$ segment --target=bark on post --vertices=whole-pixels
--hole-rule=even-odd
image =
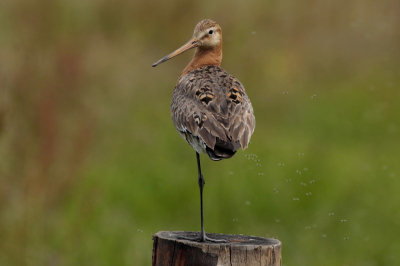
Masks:
[[[229,241],[228,243],[209,243],[211,242],[202,243],[180,239],[179,236],[187,236],[192,237],[196,236],[199,232],[167,231],[160,231],[153,236],[153,250],[152,265],[155,266],[242,266],[281,266],[281,242],[276,239],[264,238],[252,236],[218,234],[207,233],[209,237],[217,239],[225,239]]]

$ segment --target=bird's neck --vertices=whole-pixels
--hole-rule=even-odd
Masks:
[[[204,48],[200,47],[196,48],[194,56],[191,61],[188,65],[183,71],[180,75],[180,77],[181,77],[193,70],[203,66],[208,65],[220,66],[222,59],[222,42],[221,40],[220,44],[211,48]]]

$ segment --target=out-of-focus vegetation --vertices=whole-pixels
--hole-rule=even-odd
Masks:
[[[253,103],[257,124],[250,147],[229,160],[214,163],[202,155],[205,179],[205,228],[209,232],[276,237],[283,242],[283,265],[400,265],[400,164],[400,4],[398,0],[368,1],[135,1],[75,0],[51,1],[5,0],[0,6],[0,265],[151,265],[152,234],[162,230],[199,230],[199,202],[195,153],[175,131],[169,116],[169,103],[177,77],[191,58],[193,50],[155,68],[150,65],[186,42],[191,37],[195,23],[207,17],[221,24],[224,35],[224,58],[222,66],[244,84]]]

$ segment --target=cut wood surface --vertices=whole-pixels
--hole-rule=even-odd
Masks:
[[[244,265],[249,266],[281,266],[281,242],[276,239],[258,237],[252,236],[219,234],[207,233],[207,236],[216,239],[224,239],[230,241],[226,243],[198,242],[181,239],[179,237],[196,237],[200,232],[168,231],[160,231],[153,236],[153,250],[152,265],[155,266],[233,266],[240,266]]]

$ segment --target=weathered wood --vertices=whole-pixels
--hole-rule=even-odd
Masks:
[[[180,236],[192,237],[197,236],[200,232],[166,231],[160,231],[153,236],[153,249],[152,266],[240,266],[244,265],[249,266],[281,266],[281,242],[276,239],[264,238],[252,236],[234,235],[217,234],[207,233],[208,236],[215,239],[225,239],[229,241],[228,243],[211,243],[209,242],[203,243],[180,239]]]

